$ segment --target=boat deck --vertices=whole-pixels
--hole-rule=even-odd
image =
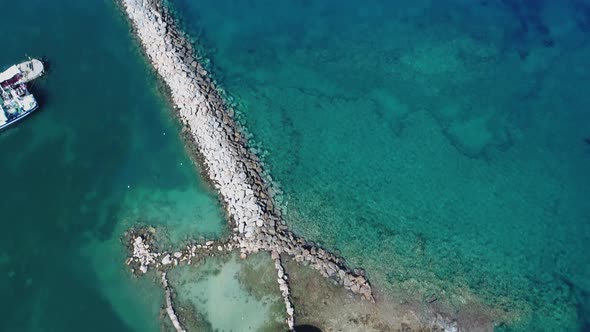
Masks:
[[[26,83],[31,81],[43,75],[44,71],[44,67],[42,62],[32,58],[31,60],[12,66],[0,73],[0,129],[18,121],[37,109],[38,104],[34,97],[27,89]]]
[[[32,60],[18,64],[18,68],[21,72],[23,76],[22,75],[21,83],[26,83],[39,77],[43,75],[44,71],[44,67],[41,61],[36,59],[32,59]]]

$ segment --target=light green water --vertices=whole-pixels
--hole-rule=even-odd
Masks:
[[[178,306],[190,311],[191,320],[187,320],[186,328],[190,330],[203,331],[279,331],[285,330],[284,317],[284,305],[276,284],[276,273],[273,263],[268,254],[264,253],[250,257],[247,261],[242,261],[235,254],[227,258],[208,258],[198,267],[186,266],[174,270],[168,274],[170,285],[174,287],[177,296],[175,300]]]

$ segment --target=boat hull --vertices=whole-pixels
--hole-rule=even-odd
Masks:
[[[0,125],[0,131],[2,131],[8,127],[16,123],[29,115],[38,109],[38,106],[35,106],[34,108],[28,111],[22,113],[15,117],[9,121],[5,123]]]

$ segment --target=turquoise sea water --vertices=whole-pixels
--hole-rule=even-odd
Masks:
[[[17,125],[0,133],[0,226],[0,317],[0,331],[160,331],[159,311],[163,296],[159,285],[148,278],[133,279],[124,264],[124,247],[119,241],[126,228],[137,223],[146,223],[165,228],[173,241],[189,235],[220,235],[225,224],[216,198],[198,176],[182,145],[177,125],[157,86],[157,80],[148,68],[128,32],[129,27],[112,1],[34,1],[2,1],[0,8],[0,28],[3,46],[0,55],[0,66],[5,67],[25,59],[25,54],[47,59],[49,67],[46,77],[33,83],[32,91],[40,101],[40,109]]]
[[[178,18],[212,61],[213,74],[235,101],[246,126],[267,152],[266,161],[274,178],[283,186],[287,221],[297,232],[343,254],[352,264],[365,267],[374,284],[402,299],[421,298],[425,307],[447,302],[446,312],[458,316],[475,303],[485,304],[500,330],[576,331],[590,329],[590,265],[588,253],[590,236],[590,109],[590,66],[590,3],[586,1],[517,1],[294,1],[174,0]]]

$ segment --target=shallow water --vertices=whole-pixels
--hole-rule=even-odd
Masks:
[[[159,285],[146,278],[139,280],[131,277],[124,264],[125,252],[120,240],[126,227],[146,223],[160,227],[175,241],[188,236],[218,236],[226,226],[216,197],[198,176],[180,140],[178,127],[156,84],[157,80],[148,68],[128,32],[128,26],[112,1],[34,1],[4,3],[0,16],[3,48],[0,54],[0,66],[8,66],[24,59],[26,54],[47,59],[49,67],[46,77],[33,83],[32,90],[40,101],[40,109],[13,128],[0,132],[0,172],[3,181],[0,187],[1,232],[0,237],[0,288],[2,320],[0,326],[1,331],[159,331],[159,310],[163,296]]]
[[[208,258],[197,267],[191,266],[184,266],[171,271],[168,275],[170,285],[174,288],[176,294],[175,303],[178,308],[183,308],[180,312],[188,311],[190,317],[194,320],[193,325],[184,325],[189,330],[202,331],[280,331],[285,329],[284,322],[284,305],[276,284],[276,272],[272,261],[269,255],[263,253],[251,257],[246,261],[239,260],[236,254],[226,258]]]
[[[214,75],[235,101],[247,128],[268,153],[266,160],[273,176],[283,186],[287,221],[297,232],[343,254],[354,265],[364,266],[373,282],[380,288],[427,302],[434,297],[458,310],[474,301],[490,305],[490,315],[499,322],[498,330],[578,330],[589,326],[590,266],[587,253],[590,236],[590,205],[586,202],[590,185],[589,96],[583,88],[590,84],[590,71],[586,63],[590,52],[590,3],[583,1],[374,1],[364,4],[352,1],[210,1],[174,0],[182,24],[201,45],[204,55],[211,59]]]

